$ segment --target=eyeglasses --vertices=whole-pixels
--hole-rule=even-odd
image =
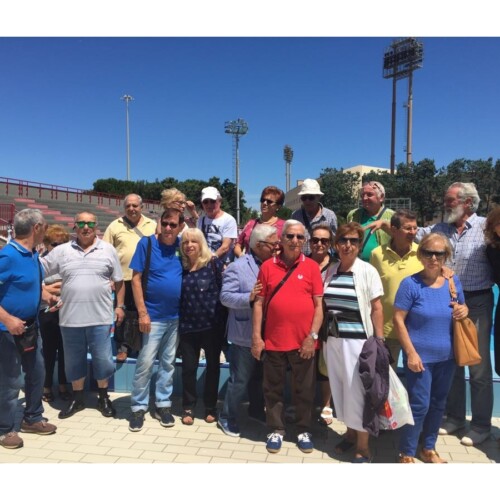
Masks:
[[[272,205],[276,204],[276,202],[270,199],[262,198],[261,197],[260,202],[261,204]]]
[[[272,248],[276,247],[279,243],[279,241],[272,242],[268,242],[264,240],[258,240],[258,242],[264,245],[267,245],[271,247]]]
[[[313,244],[317,244],[320,243],[323,245],[331,244],[330,243],[330,239],[326,238],[324,238],[312,237],[311,240]]]
[[[183,204],[184,205],[188,203],[184,200],[174,200],[173,203]]]
[[[446,251],[432,251],[424,249],[420,250],[422,256],[427,259],[432,259],[432,257],[436,257],[437,260],[444,258],[446,255]]]
[[[217,201],[218,200],[206,199],[202,201],[202,204],[215,204]]]
[[[97,222],[93,221],[76,221],[75,224],[79,229],[83,229],[85,226],[86,225],[91,229],[95,228]]]
[[[179,224],[166,221],[161,221],[161,226],[164,227],[170,227],[172,229],[176,229],[179,225]]]
[[[355,238],[341,237],[338,239],[338,243],[341,245],[345,245],[349,242],[352,245],[359,245],[361,239],[354,237]]]
[[[303,195],[300,197],[302,201],[314,201],[316,199],[316,195]]]
[[[289,233],[285,234],[286,239],[290,240],[290,241],[296,238],[300,241],[306,240],[305,239],[305,235],[301,234],[294,234]]]
[[[129,204],[125,205],[125,208],[137,208],[141,205],[137,204]]]

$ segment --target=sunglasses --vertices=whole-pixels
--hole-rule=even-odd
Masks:
[[[74,225],[80,229],[83,229],[85,226],[86,225],[91,229],[95,228],[95,227],[97,224],[97,222],[93,221],[76,221]]]
[[[326,238],[312,237],[311,240],[313,244],[317,244],[320,243],[323,245],[331,244],[330,243],[330,239]]]
[[[439,260],[445,257],[446,253],[445,251],[433,251],[422,249],[421,250],[421,254],[424,258],[431,259],[434,257]]]
[[[215,204],[217,200],[205,199],[207,200],[203,200],[202,203],[202,204],[206,205],[204,204]]]
[[[303,195],[300,197],[302,201],[314,201],[316,198],[316,196],[314,195]]]
[[[305,235],[299,234],[294,234],[289,233],[285,234],[286,239],[290,240],[290,241],[296,238],[300,241],[306,240],[305,239]]]
[[[270,199],[262,198],[261,197],[260,202],[261,204],[272,205],[274,205],[276,202]]]
[[[340,237],[338,241],[338,242],[340,245],[344,245],[348,243],[348,242],[352,245],[359,245],[360,241],[360,239],[355,237],[355,238]]]
[[[176,229],[179,225],[179,224],[166,221],[161,221],[161,226],[164,227],[170,227],[172,229]]]

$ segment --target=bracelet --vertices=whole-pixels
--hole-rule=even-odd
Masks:
[[[149,313],[146,312],[145,314],[141,315],[139,315],[139,319],[149,316]]]

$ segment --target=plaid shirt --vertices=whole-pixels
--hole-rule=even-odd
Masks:
[[[321,210],[320,215],[318,215],[311,220],[302,208],[298,209],[292,213],[291,219],[297,220],[303,223],[306,228],[306,234],[305,232],[306,239],[303,248],[303,253],[307,255],[311,253],[309,242],[310,239],[309,228],[313,228],[320,224],[325,224],[330,226],[334,236],[337,230],[337,217],[333,211],[325,207],[320,203]],[[304,219],[303,215],[308,218],[309,226]]]
[[[433,232],[440,232],[446,235],[450,240],[453,250],[453,254],[447,265],[456,272],[460,280],[464,290],[466,292],[490,289],[493,285],[493,272],[486,255],[486,245],[484,237],[484,228],[486,219],[474,213],[466,220],[464,229],[460,235],[455,225],[443,222],[424,228],[419,228],[417,235],[417,241],[420,241],[424,235]]]

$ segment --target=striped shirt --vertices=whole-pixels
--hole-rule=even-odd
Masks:
[[[324,297],[328,312],[332,311],[337,318],[339,334],[339,338],[363,339],[367,338],[362,321],[359,304],[354,285],[353,272],[342,273],[342,272],[333,276],[325,292]]]
[[[431,232],[440,232],[446,235],[450,240],[453,250],[453,254],[447,265],[456,272],[462,284],[464,291],[469,292],[490,289],[494,284],[492,278],[493,272],[486,255],[486,245],[484,237],[484,228],[486,219],[474,213],[465,222],[464,230],[459,234],[455,225],[451,223],[442,222],[425,228],[419,228],[416,240],[419,241],[427,234]]]

